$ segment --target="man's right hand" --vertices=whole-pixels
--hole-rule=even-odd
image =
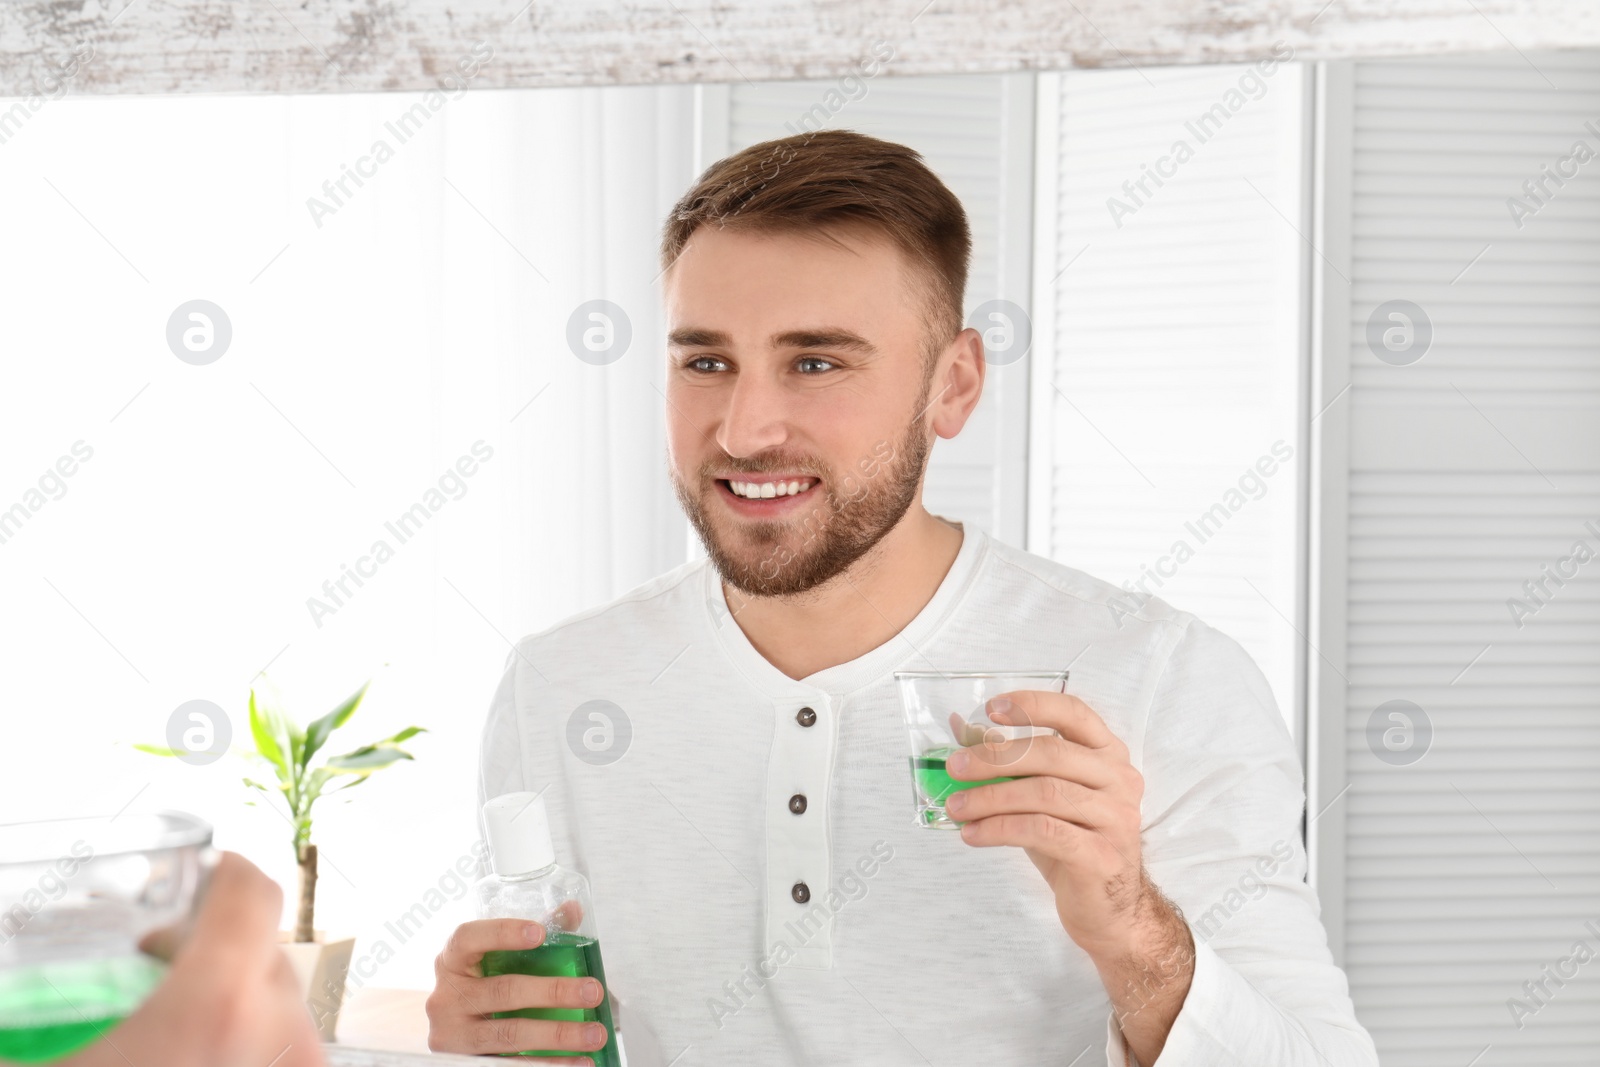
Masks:
[[[599,1005],[606,993],[595,978],[543,977],[516,974],[482,977],[481,962],[486,951],[530,950],[544,941],[545,929],[540,923],[516,919],[488,919],[467,922],[458,927],[435,962],[436,986],[425,1004],[430,1025],[429,1046],[433,1051],[466,1054],[487,1054],[544,1050],[595,1051],[604,1047],[608,1037],[602,1024],[522,1018],[493,1018],[490,1014],[529,1008],[593,1009]],[[548,1059],[540,1062],[590,1065],[588,1056],[569,1059]]]

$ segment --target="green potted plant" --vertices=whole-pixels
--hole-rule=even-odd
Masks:
[[[278,793],[283,798],[292,832],[291,842],[299,872],[299,890],[293,931],[284,944],[323,1038],[331,1041],[334,1036],[354,939],[328,940],[315,926],[315,898],[318,875],[318,849],[312,838],[312,811],[318,800],[362,784],[377,770],[413,757],[399,745],[425,730],[412,725],[395,734],[344,753],[314,761],[335,731],[345,725],[360,705],[371,684],[370,680],[333,710],[302,727],[286,714],[274,688],[264,675],[250,687],[249,720],[254,749],[244,754],[270,768],[275,781],[271,786],[246,776],[243,784],[266,794]],[[141,750],[164,756],[176,755],[171,749],[139,744]]]

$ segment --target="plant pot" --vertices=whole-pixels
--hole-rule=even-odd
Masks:
[[[321,1039],[331,1043],[335,1038],[338,1017],[344,994],[346,977],[355,943],[353,937],[329,942],[322,931],[317,931],[313,942],[292,942],[290,933],[280,932],[279,941],[292,966],[300,989]]]

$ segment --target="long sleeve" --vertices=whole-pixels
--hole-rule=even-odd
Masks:
[[[517,707],[518,650],[514,647],[507,656],[501,679],[493,696],[480,743],[478,794],[479,807],[492,797],[528,789],[523,760],[521,725]]]
[[[1292,743],[1262,673],[1236,642],[1196,619],[1189,623],[1157,682],[1138,758],[1146,781],[1142,845],[1149,876],[1183,912],[1196,946],[1192,984],[1155,1067],[1377,1067],[1373,1041],[1355,1017],[1345,976],[1331,958],[1315,892],[1305,881],[1306,858],[1301,838],[1303,778]],[[1108,1028],[1107,1062],[1117,1067],[1133,1062],[1113,1021]]]

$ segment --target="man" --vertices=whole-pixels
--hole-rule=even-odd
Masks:
[[[1377,1059],[1330,955],[1304,871],[1301,771],[1262,674],[1233,640],[1154,599],[1130,616],[1115,587],[927,513],[920,497],[933,437],[955,437],[979,401],[986,369],[979,334],[961,326],[970,234],[961,205],[911,150],[849,132],[822,132],[758,145],[710,167],[668,217],[662,251],[669,343],[666,397],[671,480],[709,555],[518,644],[496,695],[483,742],[481,795],[543,789],[560,859],[589,874],[623,1041],[633,1062],[728,1064],[1073,1063],[1370,1067]],[[906,742],[892,671],[1055,668],[1071,666],[1069,695],[1022,691],[989,705],[996,721],[1051,726],[1061,736],[972,746],[949,764],[956,779],[1024,776],[959,793],[959,834],[920,829],[911,821]],[[475,978],[484,949],[524,947],[521,923],[466,923],[442,954],[429,1007],[433,1048],[477,1052],[599,1048],[562,1024],[485,1018],[503,1007],[586,1003],[575,983]],[[627,737],[621,757],[600,760],[579,741],[585,728]]]
[[[173,963],[162,983],[143,1005],[88,1047],[55,1063],[60,1067],[262,1067],[323,1067],[322,1047],[288,961],[275,942],[283,895],[277,885],[241,856],[223,852],[212,875],[190,936],[178,946],[166,932],[143,947]]]

